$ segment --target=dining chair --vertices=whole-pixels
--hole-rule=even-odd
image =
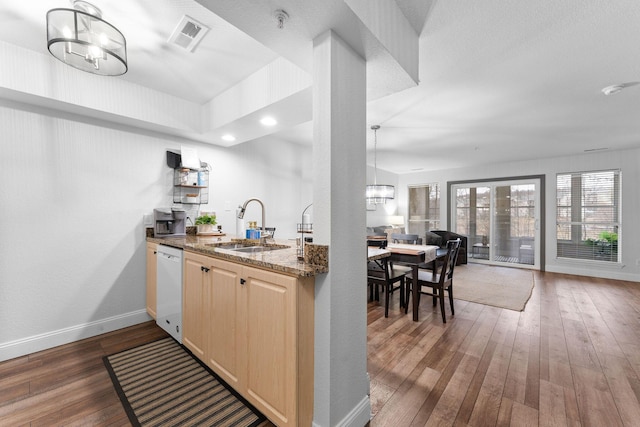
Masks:
[[[376,238],[374,239],[367,239],[367,246],[370,247],[377,247],[381,249],[385,249],[386,248],[388,243],[387,239],[382,239]]]
[[[411,268],[397,265],[392,266],[386,257],[382,259],[368,262],[368,274],[367,281],[369,288],[370,300],[379,300],[379,286],[383,287],[385,294],[385,317],[388,317],[389,305],[389,300],[394,291],[399,290],[400,294],[400,308],[402,308],[405,300],[404,294],[405,282],[405,277],[407,273],[411,272]],[[397,282],[399,284],[394,287]]]
[[[432,274],[437,274],[437,268],[442,265],[443,262],[448,251],[445,244],[445,248],[436,248],[436,256],[434,260],[425,263],[421,263],[419,266],[420,269],[424,269],[428,270],[432,272]]]
[[[461,240],[457,239],[448,241],[446,247],[447,251],[440,268],[439,273],[434,275],[430,270],[418,269],[418,283],[419,289],[418,298],[422,294],[433,296],[433,306],[436,306],[439,299],[443,323],[446,323],[445,305],[444,300],[445,296],[443,292],[447,291],[452,315],[454,315],[453,288],[453,274],[458,253],[460,248]],[[413,282],[413,272],[406,275],[406,288],[405,292],[406,298],[404,307],[406,314],[412,290],[411,286]],[[427,291],[423,288],[431,288]]]
[[[393,233],[391,236],[392,243],[399,243],[414,244],[414,245],[418,244],[419,238],[420,237],[416,234],[404,234]]]

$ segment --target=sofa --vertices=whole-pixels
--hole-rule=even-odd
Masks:
[[[381,226],[367,227],[367,236],[379,236],[386,235],[389,242],[391,242],[391,234],[405,234],[405,227],[401,226],[385,225],[379,225]],[[422,244],[423,240],[420,236],[416,244]]]
[[[396,230],[402,230],[400,231],[395,231],[393,232],[400,233],[404,233],[404,227],[400,227],[391,225],[381,225],[377,226],[367,227],[367,235],[382,235],[387,234],[387,230],[391,229]]]
[[[467,264],[467,237],[450,231],[442,230],[432,230],[426,232],[424,242],[425,245],[432,245],[439,246],[443,249],[446,248],[447,241],[459,238],[461,239],[461,244],[456,263],[456,265]]]

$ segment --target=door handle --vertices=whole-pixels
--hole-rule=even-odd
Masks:
[[[243,285],[246,283],[246,280],[242,278],[240,280],[240,284]]]
[[[202,266],[201,267],[201,271],[205,272],[209,272],[210,269],[206,267]]]

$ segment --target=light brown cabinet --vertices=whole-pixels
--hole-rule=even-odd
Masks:
[[[157,274],[156,270],[157,266],[157,244],[155,243],[147,242],[146,247],[146,311],[153,319],[157,319]]]
[[[210,286],[210,274],[208,274],[211,267],[211,258],[206,256],[186,252],[184,257],[183,280],[183,310],[182,315],[183,341],[183,345],[204,362],[206,346],[206,337],[207,325],[209,324],[208,317],[207,297]]]
[[[313,346],[314,278],[299,278],[188,252],[185,252],[185,270],[183,320],[183,340],[185,345],[197,354],[192,348],[205,348],[203,361],[274,423],[279,426],[311,426],[313,409]],[[196,332],[197,316],[206,336],[200,337]],[[188,305],[188,301],[200,299],[205,302],[203,307]],[[199,345],[186,344],[188,340],[200,340]],[[188,310],[196,310],[196,317]]]
[[[313,352],[313,321],[310,325],[311,329],[304,332],[304,325],[300,323],[310,310],[313,314],[313,307],[298,305],[304,285],[295,278],[267,271],[247,267],[243,269],[246,291],[243,301],[244,316],[246,320],[245,334],[246,346],[246,372],[247,377],[246,392],[252,398],[252,402],[275,423],[282,426],[311,425],[311,419],[303,421],[304,415],[300,408],[301,400],[298,394],[302,392],[306,384],[300,384],[298,376],[301,362],[298,351],[310,346]],[[312,366],[302,370],[314,370]],[[305,313],[298,313],[299,308]],[[312,391],[305,396],[312,396]],[[302,419],[297,421],[299,415]]]
[[[213,260],[211,274],[212,285],[209,289],[209,321],[207,354],[206,363],[215,371],[229,384],[238,390],[246,388],[245,378],[239,371],[240,367],[245,365],[246,351],[238,351],[244,347],[244,338],[241,334],[246,317],[243,312],[243,304],[241,300],[246,292],[245,287],[241,285],[243,267],[237,264],[220,260]]]

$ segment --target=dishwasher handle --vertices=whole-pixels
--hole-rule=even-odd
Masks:
[[[180,262],[180,257],[162,252],[158,252],[158,255],[167,260],[173,262]]]

